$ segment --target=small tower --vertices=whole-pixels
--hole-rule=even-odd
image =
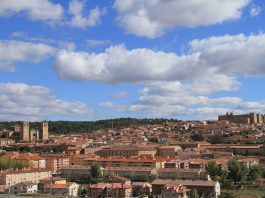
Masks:
[[[49,138],[48,126],[48,122],[45,122],[41,123],[40,129],[40,133],[39,136],[40,140],[48,140]]]
[[[21,135],[21,139],[24,141],[29,141],[30,139],[29,140],[30,136],[29,127],[29,122],[25,122],[25,121],[21,123],[20,131]]]

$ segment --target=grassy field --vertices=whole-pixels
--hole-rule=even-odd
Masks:
[[[236,195],[238,196],[241,195],[254,195],[258,196],[265,197],[265,188],[246,188],[245,186],[245,188],[238,190],[239,189],[235,190],[227,189],[222,189],[222,191],[231,192],[232,192]]]

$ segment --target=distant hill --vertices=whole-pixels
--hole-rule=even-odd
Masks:
[[[132,126],[147,125],[162,124],[166,122],[167,121],[179,121],[175,119],[150,119],[144,118],[146,119],[126,118],[118,118],[116,119],[101,120],[95,121],[48,121],[49,125],[49,132],[55,134],[79,133],[81,133],[90,132],[104,128],[110,128],[113,126],[114,128],[118,128]],[[19,122],[0,122],[0,130],[6,129],[10,129],[13,125],[17,124]],[[38,127],[38,122],[31,122],[30,125],[31,127],[36,128]]]

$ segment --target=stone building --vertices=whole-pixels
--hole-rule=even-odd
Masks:
[[[218,118],[219,121],[226,120],[235,123],[252,124],[258,124],[265,123],[265,115],[261,114],[253,113],[238,115],[234,115],[232,111],[231,113],[226,113],[226,115],[219,115]]]

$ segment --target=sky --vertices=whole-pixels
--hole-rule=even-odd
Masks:
[[[7,121],[26,120],[30,121],[53,120],[94,120],[125,117],[148,118],[172,118],[186,120],[200,120],[217,119],[218,115],[228,112],[239,114],[252,112],[265,113],[265,4],[263,0],[124,0],[0,0],[0,120]]]

